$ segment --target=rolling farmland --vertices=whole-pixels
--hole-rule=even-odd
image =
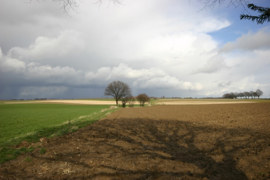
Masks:
[[[30,177],[56,179],[75,178],[102,179],[216,179],[264,179],[269,178],[270,136],[269,131],[270,103],[236,103],[230,104],[178,105],[163,105],[140,108],[129,108],[121,109],[98,121],[73,133],[39,142],[35,144],[28,143],[22,144],[17,147],[41,146],[30,153],[26,153],[14,160],[2,164],[0,171],[3,179],[21,177],[25,178]],[[40,153],[41,147],[47,150],[45,154]]]

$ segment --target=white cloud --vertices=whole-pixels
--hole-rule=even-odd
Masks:
[[[57,60],[55,59],[63,58],[77,54],[81,53],[85,46],[85,43],[82,38],[81,33],[78,32],[73,30],[68,30],[60,32],[59,36],[55,38],[50,38],[41,36],[36,38],[35,42],[28,47],[27,48],[15,47],[11,49],[9,51],[7,56],[13,58],[19,59],[28,62],[34,61],[35,62],[44,62],[52,61],[52,59]]]
[[[139,69],[137,70],[129,67],[125,64],[120,63],[118,67],[115,67],[111,70],[111,74],[106,78],[109,79],[113,79],[117,78],[124,77],[131,79],[133,79],[145,77],[150,77],[163,76],[167,74],[160,69],[158,68],[143,69]]]
[[[202,67],[197,69],[194,73],[213,73],[225,68],[229,68],[228,66],[222,57],[217,55],[218,56],[215,56],[210,59],[208,59],[206,64]]]
[[[132,86],[136,88],[163,88],[180,89],[191,90],[195,90],[197,91],[202,89],[202,85],[198,83],[194,85],[193,83],[189,82],[185,82],[180,80],[175,77],[169,75],[159,68],[142,69],[136,70],[133,69],[124,64],[120,64],[118,67],[114,67],[111,72],[107,79],[116,79],[123,78],[132,79],[133,81]]]
[[[196,53],[197,54],[209,52],[216,48],[217,47],[217,43],[208,35],[201,33],[199,34],[191,32],[181,32],[181,33],[161,35],[159,35],[152,39],[144,45],[145,53],[150,56],[154,56],[161,55],[165,57],[172,56],[187,55],[192,53]]]
[[[262,29],[255,33],[250,32],[241,36],[233,42],[229,42],[224,45],[220,50],[220,52],[229,52],[233,51],[238,50],[250,51],[260,49],[269,49],[270,47],[270,33],[269,29]]]
[[[170,75],[164,75],[166,76],[158,77],[147,77],[136,80],[133,84],[134,87],[143,88],[155,89],[156,88],[160,89],[181,90],[190,90],[197,91],[202,90],[203,86],[199,83],[194,84],[190,82],[187,82],[181,81],[174,77],[168,76]]]
[[[213,75],[214,74],[201,74],[201,79],[203,79],[202,85],[204,85],[204,89],[200,92],[205,96],[221,96],[225,93],[235,92],[250,91],[255,91],[256,89],[260,89],[264,92],[264,96],[268,98],[270,86],[269,80],[270,62],[269,55],[270,57],[270,50],[256,50],[248,53],[226,54],[223,57],[224,60],[230,68],[227,68],[217,72]]]
[[[0,71],[5,72],[11,72],[16,73],[21,72],[25,70],[25,63],[19,60],[7,57],[4,56],[2,52],[1,47],[0,48]]]
[[[208,18],[210,19],[207,19],[198,24],[197,31],[207,33],[217,31],[227,27],[231,25],[231,23],[227,20],[222,20],[222,21],[212,18]]]

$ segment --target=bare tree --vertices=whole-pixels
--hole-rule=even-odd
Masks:
[[[225,94],[221,97],[226,98],[230,99],[229,98],[231,99],[231,97],[230,93],[227,93]]]
[[[234,92],[235,99],[238,99],[236,98],[240,97],[238,92]]]
[[[237,7],[241,6],[245,9],[248,4],[248,0],[226,0],[228,1],[224,0],[197,0],[200,2],[203,4],[204,4],[204,9],[208,9],[208,8],[212,9],[218,6],[219,7],[224,4],[226,4],[228,6],[232,6]]]
[[[244,94],[245,98],[247,98],[248,99],[250,95],[249,92],[245,91]]]
[[[249,92],[252,99],[254,99],[255,93],[254,95],[254,91],[251,91]]]
[[[60,4],[62,9],[63,9],[65,13],[68,13],[69,8],[70,9],[76,12],[79,6],[80,2],[80,0],[52,0],[52,2],[56,2]],[[113,2],[115,4],[120,4],[122,3],[118,0],[108,0],[109,2]],[[95,4],[101,3],[104,1],[102,0],[97,0]],[[30,0],[31,3],[34,0]],[[44,1],[46,0],[42,0]]]
[[[232,98],[232,99],[236,99],[238,97],[234,94],[236,93],[231,92],[230,95]]]
[[[241,97],[241,100],[244,96],[244,93],[242,91],[240,94],[239,92],[239,97]]]
[[[254,93],[253,91],[253,96],[255,100],[255,97],[258,97],[256,90]]]
[[[129,102],[129,107],[133,107],[136,100],[136,98],[132,96],[130,96],[129,99],[128,104]]]
[[[125,96],[122,98],[121,99],[122,103],[122,107],[126,107],[126,104],[129,103],[129,107],[133,107],[134,101],[135,101],[134,97],[130,94],[131,95]]]
[[[256,93],[258,97],[258,100],[259,98],[263,93],[259,88],[258,90],[257,88]]]
[[[150,98],[145,94],[140,94],[137,96],[137,100],[140,102],[140,106],[144,106],[145,102],[149,102],[150,100]]]
[[[116,105],[118,105],[118,102],[119,100],[128,96],[131,96],[131,91],[130,87],[126,84],[120,81],[113,81],[113,82],[109,84],[105,90],[105,93],[104,94],[109,96],[113,96],[116,101]]]
[[[61,7],[64,11],[65,12],[67,13],[68,9],[72,9],[73,11],[77,11],[77,9],[79,6],[79,1],[81,0],[52,0],[52,2],[58,2],[61,6]],[[30,4],[33,0],[29,0]],[[42,0],[44,1],[46,0]]]
[[[264,93],[259,89],[257,89],[254,93],[254,91],[247,92],[247,91],[239,93],[235,92],[236,93],[227,93],[222,96],[224,98],[229,98],[234,99],[234,98],[236,99],[238,97],[242,97],[240,98],[244,97],[248,99],[249,99],[250,96],[253,100],[256,97],[258,97],[259,100],[259,97]]]
[[[238,97],[234,94],[236,93],[230,92],[232,93],[227,93],[222,96],[224,98],[232,99],[236,99]]]
[[[126,103],[129,101],[128,98],[129,97],[124,97],[122,98],[121,99],[122,103],[122,107],[126,107]]]

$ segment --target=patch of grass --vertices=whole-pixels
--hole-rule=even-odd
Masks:
[[[34,149],[33,147],[27,148],[23,148],[17,149],[9,147],[5,147],[0,149],[0,163],[2,163],[6,161],[11,160],[16,158],[20,155],[28,152],[32,152]]]
[[[40,154],[45,154],[46,153],[46,149],[44,147],[40,149]]]
[[[32,159],[28,157],[23,161],[30,162],[32,161]]]
[[[0,104],[0,120],[1,124],[0,129],[0,163],[13,159],[22,154],[26,152],[30,152],[34,149],[33,147],[17,149],[13,147],[23,141],[32,142],[38,142],[40,138],[45,137],[49,138],[66,134],[74,132],[80,128],[88,125],[104,117],[108,114],[118,109],[109,109],[110,106],[106,105],[74,105],[52,104]]]
[[[61,124],[69,120],[73,120],[81,116],[86,116],[92,114],[101,110],[110,107],[107,105],[78,105],[56,104],[0,104],[0,124],[1,122],[0,131],[0,147],[8,142],[12,139],[21,137],[31,135],[31,133],[39,136],[39,134],[41,135],[44,129]],[[35,132],[39,132],[38,134]]]

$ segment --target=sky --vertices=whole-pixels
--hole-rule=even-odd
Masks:
[[[65,99],[92,98],[104,98],[104,91],[108,84],[114,81],[121,81],[129,85],[134,96],[143,93],[156,97],[221,97],[224,93],[263,90],[263,98],[270,98],[270,23],[266,21],[263,25],[247,20],[240,20],[240,13],[256,15],[253,11],[244,9],[242,6],[236,7],[225,4],[211,8],[204,8],[203,4],[197,0],[122,0],[120,4],[114,4],[108,0],[103,0],[101,4],[94,0],[80,0],[76,10],[67,9],[66,13],[61,8],[63,4],[51,1],[23,0],[0,0],[0,99],[60,98]],[[269,0],[248,1],[260,6],[269,6]]]

